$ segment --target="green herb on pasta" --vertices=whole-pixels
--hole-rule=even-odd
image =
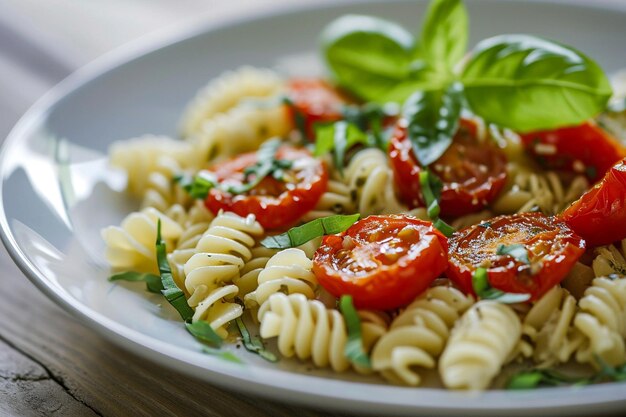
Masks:
[[[472,285],[474,291],[479,298],[491,300],[499,302],[503,304],[513,304],[528,301],[532,295],[523,293],[507,293],[492,287],[491,286],[488,279],[488,271],[484,268],[477,268],[474,272],[472,278]]]
[[[361,322],[357,312],[353,304],[351,295],[344,295],[340,298],[339,305],[340,310],[345,320],[348,334],[348,339],[344,351],[347,358],[356,365],[371,368],[371,363],[367,354],[363,349],[363,343],[361,329]]]
[[[161,294],[161,292],[164,288],[163,287],[160,276],[155,275],[150,273],[145,273],[133,271],[128,271],[124,272],[118,273],[109,277],[109,281],[113,282],[116,281],[141,282],[146,282],[146,287],[149,292]]]
[[[187,321],[185,324],[187,329],[195,338],[208,344],[214,347],[219,348],[223,342],[222,338],[218,335],[209,323],[205,321],[200,320],[192,323]]]
[[[239,331],[241,335],[243,344],[246,350],[247,350],[258,355],[264,359],[271,362],[277,362],[278,360],[275,354],[265,349],[263,342],[257,336],[253,337],[251,336],[242,319],[240,317],[235,320]]]
[[[421,190],[426,205],[429,218],[433,221],[433,225],[446,236],[449,237],[455,232],[454,228],[439,218],[440,210],[439,201],[442,188],[442,184],[439,178],[427,170],[423,170],[419,174]]]
[[[299,246],[321,236],[343,232],[359,219],[360,214],[356,213],[351,215],[335,215],[317,219],[296,227],[291,228],[287,232],[273,236],[269,236],[261,241],[261,245],[267,248],[274,249],[284,249]]]
[[[175,176],[174,181],[178,182],[185,191],[194,199],[205,199],[211,189],[217,186],[218,182],[214,175],[210,172],[205,170],[201,170],[193,177],[182,175]]]
[[[515,244],[507,245],[501,244],[497,246],[496,255],[507,255],[512,257],[518,261],[526,264],[530,264],[529,255],[529,251],[524,245],[520,244]]]

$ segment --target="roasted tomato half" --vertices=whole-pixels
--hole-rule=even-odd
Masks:
[[[214,166],[211,170],[216,176],[220,186],[211,189],[205,201],[205,205],[214,213],[218,213],[220,209],[234,212],[242,216],[254,214],[261,225],[267,229],[285,228],[293,224],[301,218],[303,214],[313,209],[327,187],[328,175],[326,168],[322,162],[312,157],[309,151],[284,145],[277,150],[276,160],[291,161],[290,167],[284,169],[282,181],[271,176],[267,176],[261,180],[259,184],[247,192],[240,194],[234,194],[225,190],[230,186],[237,186],[254,180],[254,176],[246,178],[244,171],[258,162],[257,152],[243,154],[233,159]]]
[[[585,239],[592,246],[608,244],[626,238],[626,158],[609,170],[601,181],[572,204],[561,214],[561,218],[577,233]]]
[[[471,226],[456,233],[450,240],[449,265],[447,275],[465,291],[473,294],[472,277],[475,270],[480,267],[487,269],[489,282],[492,287],[509,293],[529,293],[535,301],[563,279],[584,252],[586,244],[584,240],[577,235],[563,222],[553,217],[548,217],[541,213],[534,212],[501,216],[480,224]],[[511,248],[511,245],[522,245],[528,260],[508,254],[498,254],[500,245],[504,245],[502,249]]]
[[[561,128],[553,130],[533,132],[521,135],[522,141],[527,151],[545,168],[571,171],[584,174],[591,180],[595,181],[602,177],[612,166],[626,156],[626,148],[616,139],[593,122],[589,121],[578,126]]]
[[[343,106],[349,101],[333,87],[324,81],[317,79],[293,79],[288,82],[288,96],[292,103],[290,110],[291,117],[297,127],[303,128],[309,140],[314,141],[315,137],[315,131],[314,124],[321,122],[329,122],[341,120],[343,116],[342,113]]]
[[[443,186],[440,202],[442,217],[459,216],[481,210],[497,197],[506,180],[506,157],[500,149],[488,143],[481,143],[477,138],[477,126],[472,120],[462,119],[459,130],[455,136],[452,144],[441,157],[430,166],[431,171],[441,179]],[[407,129],[400,122],[390,143],[389,156],[401,198],[411,208],[419,207],[424,205],[418,174],[424,169],[419,165],[413,152],[411,143],[407,136]]]
[[[368,216],[357,222],[343,233],[324,237],[321,245],[314,255],[313,271],[322,286],[334,296],[351,295],[357,308],[383,309],[398,308],[409,303],[429,286],[447,267],[447,238],[434,228],[432,223],[401,215]]]

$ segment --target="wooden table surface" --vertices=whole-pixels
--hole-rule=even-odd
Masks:
[[[0,252],[0,284],[2,299],[0,306],[0,416],[198,416],[306,416],[333,415],[246,396],[214,387],[209,384],[169,370],[126,351],[107,341],[49,300],[20,272],[2,246]],[[199,13],[209,22],[239,14],[245,9],[247,14],[297,1],[290,0],[182,0],[174,2],[167,0],[110,0],[99,2],[78,2],[71,0],[0,0],[0,137],[4,138],[23,112],[43,93],[75,69],[110,49],[138,36],[164,26],[179,25],[198,18]]]

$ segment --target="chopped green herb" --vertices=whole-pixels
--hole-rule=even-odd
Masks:
[[[531,295],[522,293],[507,293],[491,287],[488,278],[488,271],[484,268],[477,268],[474,272],[472,278],[472,284],[474,291],[479,298],[491,300],[506,304],[511,304],[524,302],[530,299]]]
[[[298,130],[303,140],[306,140],[308,133],[306,129],[305,117],[303,113],[296,107],[294,102],[289,97],[285,96],[283,98],[283,103],[291,108],[297,130]]]
[[[220,347],[223,342],[222,338],[219,336],[208,322],[200,320],[192,323],[188,322],[185,323],[187,329],[195,338],[199,340],[207,343],[215,347]]]
[[[515,244],[507,245],[501,244],[497,247],[496,254],[499,255],[507,255],[513,257],[516,261],[522,262],[526,264],[530,264],[529,256],[529,252],[527,248],[522,244]]]
[[[478,224],[479,227],[487,228],[491,228],[492,224],[491,222],[483,222]]]
[[[265,349],[265,347],[258,336],[252,337],[246,327],[240,316],[236,321],[237,326],[241,334],[244,347],[250,352],[257,354],[267,361],[273,362],[277,362],[278,358],[271,352]]]
[[[163,288],[160,276],[155,275],[150,273],[144,273],[133,271],[127,271],[121,273],[115,274],[109,277],[109,281],[119,281],[138,282],[142,281],[146,283],[147,291],[160,294]]]
[[[167,259],[166,246],[161,236],[161,222],[159,218],[157,225],[156,254],[159,271],[163,288],[161,292],[167,300],[179,313],[184,321],[190,321],[194,314],[193,310],[188,304],[184,292],[179,288],[177,286],[173,279],[170,266]]]
[[[342,175],[343,171],[346,151],[356,144],[368,145],[368,136],[355,124],[344,121],[339,121],[334,123],[320,124],[315,125],[316,134],[315,149],[314,156],[320,156],[332,151],[334,164]]]
[[[227,351],[222,351],[222,350],[206,346],[203,348],[203,352],[220,358],[230,362],[242,364],[243,362],[235,355],[231,352]]]
[[[244,169],[245,181],[248,181],[250,176],[254,176],[252,181],[238,185],[227,186],[226,191],[235,194],[241,194],[249,191],[255,187],[267,176],[272,176],[277,179],[283,180],[284,170],[292,166],[292,161],[286,160],[278,160],[276,157],[277,152],[282,143],[281,139],[273,139],[264,143],[259,149],[257,153],[257,162],[254,164]],[[278,175],[275,171],[279,171]]]
[[[433,221],[433,225],[446,236],[449,237],[455,232],[455,229],[439,218],[440,211],[439,200],[443,186],[439,178],[433,174],[427,169],[425,169],[419,173],[419,177],[422,194],[426,205],[429,218]]]
[[[287,232],[277,235],[267,237],[261,241],[261,245],[267,248],[274,249],[284,249],[299,246],[311,240],[321,236],[343,232],[358,220],[360,216],[360,213],[349,215],[335,215],[317,219],[296,227],[291,228]]]
[[[365,367],[370,368],[371,364],[370,360],[367,354],[363,349],[363,344],[361,332],[361,322],[357,312],[353,304],[351,295],[344,295],[340,298],[339,307],[341,312],[345,320],[348,334],[348,338],[344,352],[346,357],[354,364]]]
[[[202,170],[193,178],[189,176],[181,175],[174,177],[174,180],[179,183],[184,190],[194,199],[205,199],[211,189],[217,186],[218,182],[215,176],[210,171]]]

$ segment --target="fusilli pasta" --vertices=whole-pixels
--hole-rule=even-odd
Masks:
[[[521,323],[515,312],[508,306],[495,301],[487,300],[482,300],[470,307],[457,322],[452,330],[447,344],[441,356],[439,363],[439,371],[445,386],[450,388],[461,389],[481,390],[488,387],[520,340],[521,334]]]
[[[595,249],[596,256],[593,261],[592,266],[594,273],[596,277],[607,276],[613,274],[626,275],[626,238],[617,244],[615,245],[602,246]]]
[[[436,367],[436,360],[443,350],[451,329],[462,313],[472,305],[473,301],[472,296],[467,296],[458,290],[447,286],[437,286],[429,289],[409,305],[392,323],[389,331],[383,335],[374,347],[372,353],[372,367],[375,371],[379,371],[388,380],[397,383],[416,386],[420,384],[420,376],[412,367],[431,368]]]

